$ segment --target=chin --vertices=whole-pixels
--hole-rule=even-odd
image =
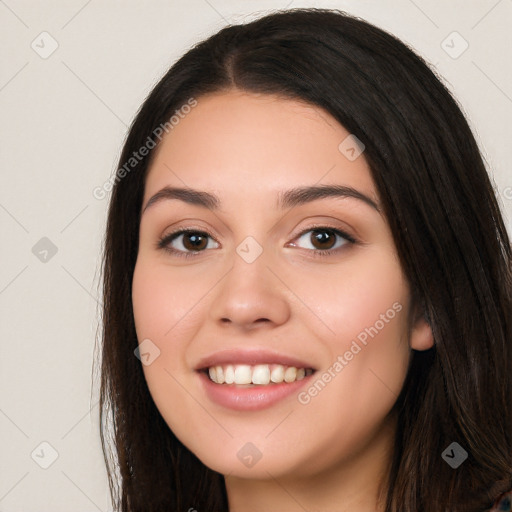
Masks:
[[[211,445],[205,450],[194,450],[193,452],[206,466],[215,471],[226,476],[248,479],[265,480],[290,476],[303,477],[311,476],[311,465],[307,463],[309,454],[299,455],[295,449],[291,460],[289,449],[277,451],[271,446],[257,448],[254,443],[237,440],[232,440],[228,443],[223,444],[221,450],[212,450]]]

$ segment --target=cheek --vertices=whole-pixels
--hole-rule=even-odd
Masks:
[[[155,262],[147,261],[143,258],[139,258],[135,267],[132,285],[132,303],[136,331],[141,353],[147,346],[152,354],[151,362],[142,366],[151,393],[157,405],[160,401],[160,396],[171,392],[175,382],[170,375],[175,375],[176,370],[183,367],[185,348],[184,342],[185,336],[184,330],[188,320],[187,311],[193,310],[192,304],[189,304],[190,290],[187,292],[178,280],[172,278],[167,271]]]
[[[382,252],[378,254],[367,251],[363,257],[354,258],[343,265],[322,269],[317,272],[300,272],[300,280],[296,276],[294,282],[294,292],[313,314],[309,314],[305,317],[318,336],[331,346],[336,353],[343,352],[350,347],[352,341],[358,339],[363,343],[379,334],[381,345],[388,342],[398,344],[406,327],[405,316],[409,298],[409,289],[400,267],[392,252]]]
[[[190,332],[194,325],[201,300],[204,294],[205,283],[192,273],[188,278],[182,270],[180,276],[172,269],[155,261],[147,261],[139,259],[135,268],[132,286],[132,301],[136,329],[139,342],[143,339],[150,338],[163,352],[171,344],[175,350],[179,345],[179,340],[183,339],[186,332]]]
[[[407,371],[410,355],[407,333],[409,290],[400,268],[394,257],[385,254],[378,258],[358,259],[357,264],[347,265],[341,270],[333,270],[328,274],[310,275],[297,290],[307,298],[304,302],[311,304],[314,315],[308,315],[311,330],[319,337],[330,356],[328,367],[316,377],[316,386],[308,388],[299,400],[303,405],[310,404],[312,412],[320,417],[327,411],[333,411],[329,404],[337,404],[335,409],[341,415],[336,419],[353,418],[356,424],[372,424],[372,414],[368,411],[374,411],[377,418],[391,408],[401,390]],[[357,422],[358,411],[362,412]]]
[[[187,393],[183,393],[184,372],[187,367],[185,357],[188,340],[194,336],[198,302],[203,294],[200,280],[192,278],[189,285],[188,280],[178,279],[171,269],[155,262],[139,258],[136,265],[132,285],[132,300],[135,324],[139,344],[151,342],[153,354],[158,354],[149,364],[143,364],[143,371],[152,398],[171,429],[180,431],[181,416],[190,417],[197,416],[196,405]]]

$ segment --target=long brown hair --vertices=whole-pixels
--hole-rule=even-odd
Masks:
[[[499,494],[512,487],[512,310],[511,247],[496,198],[475,139],[457,103],[426,63],[395,37],[363,21],[336,10],[296,9],[274,13],[247,24],[229,26],[193,47],[173,65],[147,97],[130,128],[116,172],[108,216],[103,265],[103,317],[101,379],[101,436],[115,510],[124,511],[189,510],[226,512],[228,508],[223,476],[209,469],[177,439],[162,418],[149,393],[139,360],[133,355],[137,344],[131,300],[131,286],[138,248],[138,232],[145,179],[154,149],[134,164],[130,159],[142,146],[159,143],[158,131],[182,105],[207,93],[235,89],[302,100],[326,110],[361,141],[415,302],[431,325],[436,346],[424,352],[413,352],[404,387],[395,405],[398,421],[385,512],[481,511],[490,507]],[[441,454],[454,441],[467,451],[468,458],[458,469],[451,469]]]

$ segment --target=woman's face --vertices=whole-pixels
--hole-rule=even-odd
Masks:
[[[362,148],[334,118],[319,108],[274,96],[249,94],[236,91],[204,96],[164,137],[150,169],[146,183],[140,229],[140,243],[133,281],[133,309],[145,377],[156,405],[174,434],[209,467],[226,475],[261,478],[295,475],[301,477],[364,463],[367,469],[382,462],[392,441],[393,419],[388,415],[402,387],[412,348],[422,350],[431,347],[430,329],[421,320],[408,332],[409,292],[386,219],[379,210],[379,201]]]

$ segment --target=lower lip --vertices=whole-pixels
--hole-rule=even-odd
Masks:
[[[289,383],[284,383],[264,385],[256,385],[252,387],[240,387],[234,384],[217,384],[210,380],[208,376],[203,372],[199,372],[199,376],[206,394],[210,400],[224,407],[235,410],[244,411],[254,411],[263,409],[271,406],[293,394],[298,392],[300,388],[306,384],[314,374],[307,376],[300,380]]]

